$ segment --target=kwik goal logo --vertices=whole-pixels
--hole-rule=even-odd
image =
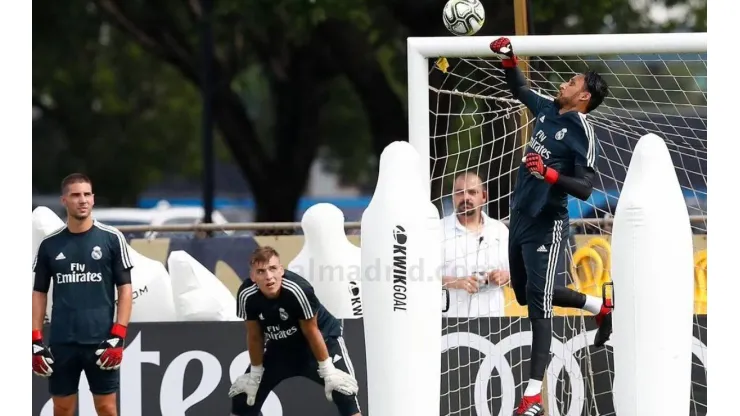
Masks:
[[[348,286],[351,299],[351,303],[353,316],[360,317],[362,316],[362,304],[360,292],[360,288],[356,281],[350,281]]]
[[[394,242],[392,251],[393,255],[393,264],[392,268],[393,280],[393,312],[406,311],[407,307],[407,279],[408,275],[407,262],[407,236],[405,228],[400,225],[396,225],[393,234]]]

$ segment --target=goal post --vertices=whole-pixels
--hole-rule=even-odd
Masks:
[[[610,281],[611,258],[619,258],[610,246],[612,220],[633,151],[640,138],[652,132],[665,141],[697,235],[706,234],[706,72],[707,33],[672,33],[668,34],[628,34],[508,36],[517,55],[528,59],[530,89],[554,97],[558,84],[586,68],[595,67],[610,85],[610,95],[590,117],[600,144],[599,170],[593,195],[588,201],[570,201],[569,209],[577,226],[572,227],[568,286],[600,297],[602,283]],[[512,189],[509,185],[518,168],[523,144],[518,139],[521,132],[535,120],[521,117],[528,110],[510,95],[497,60],[488,47],[496,36],[407,38],[409,142],[427,163],[418,164],[428,198],[437,205],[443,218],[455,211],[450,205],[452,177],[463,171],[476,169],[488,190],[488,213],[508,224],[508,202]],[[443,331],[443,353],[442,414],[510,415],[527,382],[530,334],[525,309],[518,306],[510,290],[504,290],[505,309],[496,323],[474,317],[446,321]],[[611,341],[604,350],[590,347],[596,329],[588,313],[556,309],[552,363],[548,369],[548,416],[614,415],[612,392],[615,368]],[[692,356],[691,415],[706,415],[706,308],[706,281],[706,261],[697,261],[697,283],[703,275],[703,285],[696,284]],[[695,259],[706,259],[706,242],[694,237]],[[498,358],[485,357],[485,348],[503,355]],[[478,353],[470,344],[489,345]],[[462,333],[477,338],[464,341]]]

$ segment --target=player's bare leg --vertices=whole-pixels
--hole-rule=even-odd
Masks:
[[[77,395],[61,396],[52,396],[53,406],[53,412],[54,416],[73,416],[75,412],[76,408],[77,399]]]
[[[97,415],[100,416],[117,416],[116,397],[116,393],[113,393],[105,395],[93,395],[93,399]]]

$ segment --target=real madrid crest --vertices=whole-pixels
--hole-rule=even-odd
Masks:
[[[567,132],[567,128],[564,128],[562,129],[556,133],[555,138],[557,140],[562,140]]]
[[[95,246],[92,251],[91,256],[94,260],[100,260],[102,257],[102,252],[100,247],[99,246]]]
[[[280,318],[284,321],[286,321],[288,319],[288,315],[286,311],[282,308],[279,308],[279,312]]]

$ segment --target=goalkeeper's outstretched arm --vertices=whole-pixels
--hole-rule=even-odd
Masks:
[[[514,66],[513,68],[505,68],[505,78],[510,91],[513,97],[521,102],[536,116],[541,110],[543,108],[551,103],[552,99],[534,92],[527,86],[525,78],[522,72],[518,67]]]
[[[489,45],[491,49],[497,57],[501,58],[501,63],[505,73],[505,78],[509,89],[513,97],[521,102],[536,116],[543,108],[552,103],[553,98],[541,95],[528,88],[524,75],[518,67],[518,58],[514,53],[510,42],[507,38],[503,37],[497,39]]]

